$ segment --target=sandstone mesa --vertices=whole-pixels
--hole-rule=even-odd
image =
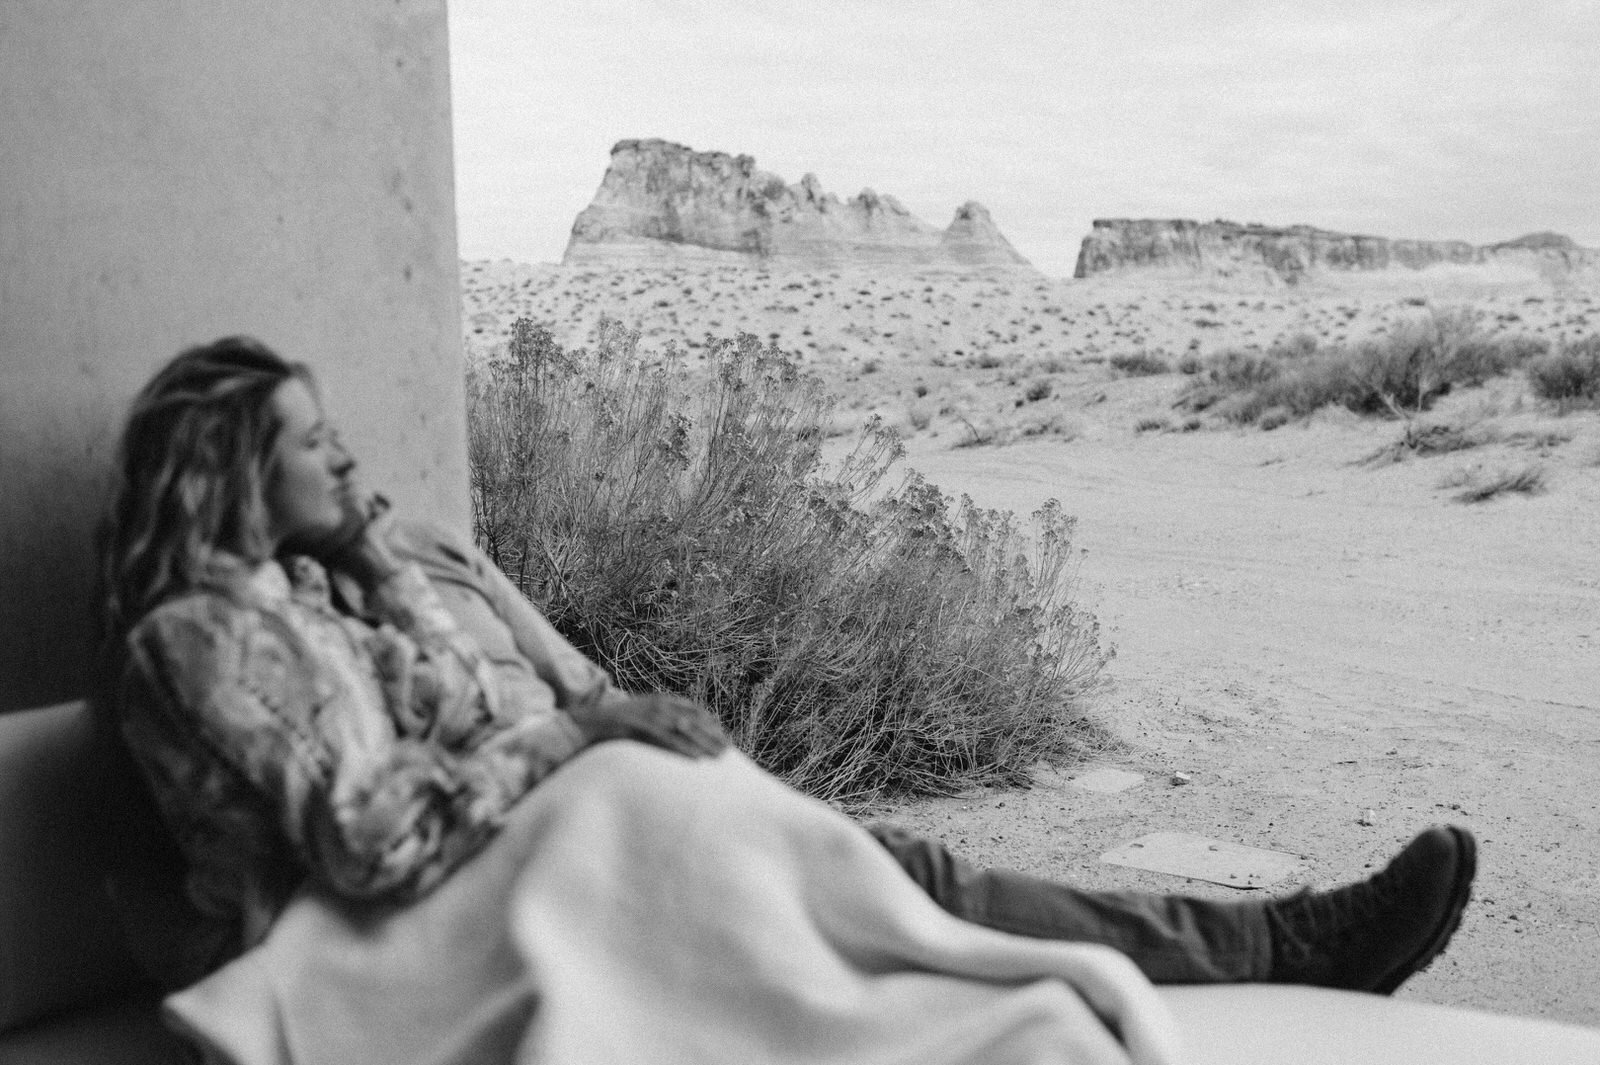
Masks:
[[[1461,241],[1404,240],[1341,233],[1304,225],[1277,227],[1220,220],[1205,223],[1184,219],[1097,219],[1082,243],[1074,274],[1076,278],[1155,271],[1293,284],[1309,277],[1332,273],[1423,269],[1441,265],[1464,267],[1505,267],[1528,272],[1558,284],[1576,275],[1600,273],[1600,250],[1582,248],[1560,234],[1541,232],[1498,244],[1476,245]]]
[[[949,226],[942,230],[917,218],[895,198],[866,189],[847,201],[824,191],[814,173],[795,184],[757,168],[752,156],[694,149],[662,139],[627,139],[617,142],[594,200],[575,218],[562,266],[621,268],[774,267],[807,270],[851,268],[980,276],[1038,277],[1038,271],[1010,244],[982,205],[971,200],[958,208]],[[1474,284],[1589,288],[1600,281],[1600,252],[1546,231],[1495,244],[1476,245],[1463,241],[1396,239],[1331,231],[1312,226],[1141,218],[1096,219],[1080,247],[1074,279],[1116,276],[1140,284],[1193,279],[1255,288],[1344,279],[1403,282],[1422,275]]]
[[[699,151],[664,140],[619,140],[593,202],[576,217],[562,265],[661,266],[712,264],[766,264],[812,268],[863,265],[925,269],[973,270],[1035,273],[1034,268],[1009,244],[981,203],[968,201],[943,231],[917,218],[893,197],[867,189],[846,202],[824,191],[813,173],[791,186],[778,176],[757,169],[751,156]]]

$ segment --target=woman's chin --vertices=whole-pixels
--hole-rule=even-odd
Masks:
[[[346,517],[341,513],[337,520],[309,522],[300,525],[280,539],[280,554],[302,554],[320,556],[349,539]]]

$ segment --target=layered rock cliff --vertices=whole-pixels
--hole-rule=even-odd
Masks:
[[[758,169],[750,156],[696,151],[673,142],[653,140],[622,140],[613,148],[610,163],[592,203],[577,216],[563,260],[564,265],[669,265],[694,262],[762,263],[816,267],[862,265],[927,269],[975,269],[1032,270],[1031,265],[1011,247],[982,205],[971,201],[959,208],[950,226],[943,231],[917,218],[893,197],[866,190],[846,202],[822,190],[816,177],[809,173],[796,185]]]
[[[1081,246],[1074,276],[1080,278],[1131,270],[1162,269],[1221,277],[1263,276],[1291,284],[1322,271],[1370,271],[1394,269],[1420,269],[1440,264],[1471,265],[1504,262],[1525,266],[1547,275],[1563,276],[1574,271],[1600,269],[1600,251],[1582,248],[1559,234],[1538,233],[1504,243],[1480,246],[1460,241],[1399,240],[1334,232],[1304,225],[1277,227],[1219,221],[1205,223],[1180,219],[1104,219],[1096,221]]]

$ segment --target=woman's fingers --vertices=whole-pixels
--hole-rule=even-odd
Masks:
[[[727,741],[715,719],[706,711],[689,703],[687,711],[679,720],[677,726],[697,747],[700,752],[706,755],[717,755],[727,746]]]
[[[710,715],[690,701],[666,694],[654,694],[636,699],[637,711],[636,726],[641,734],[639,738],[692,757],[716,755],[726,747],[727,741]]]
[[[569,711],[590,742],[627,738],[661,747],[691,757],[714,756],[726,748],[727,741],[715,719],[692,701],[663,693],[656,693],[599,702],[585,703],[571,707]]]

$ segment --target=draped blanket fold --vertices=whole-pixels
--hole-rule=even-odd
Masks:
[[[1127,959],[1104,947],[1020,938],[962,922],[939,909],[868,834],[841,814],[786,787],[735,752],[697,762],[637,743],[599,744],[557,771],[522,801],[495,842],[424,899],[401,908],[348,903],[309,891],[297,897],[263,944],[167,1002],[167,1018],[228,1065],[746,1065],[808,1062],[848,1065],[979,1065],[1176,1061],[1174,1027],[1155,992]]]

